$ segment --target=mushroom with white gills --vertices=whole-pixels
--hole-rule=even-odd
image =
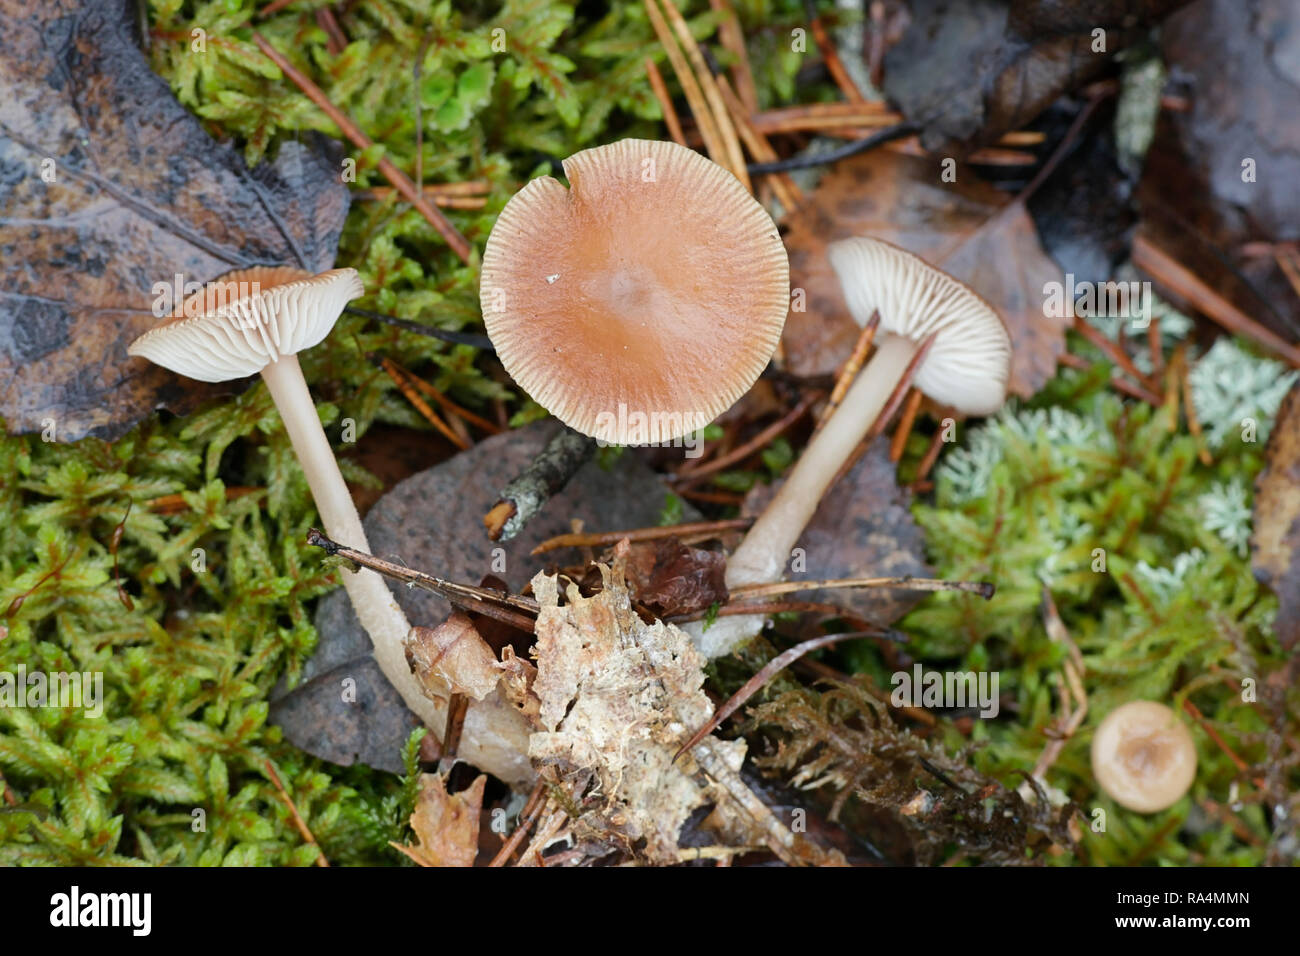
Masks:
[[[186,299],[167,319],[132,342],[127,352],[199,381],[220,382],[260,373],[280,414],[328,535],[352,548],[370,550],[358,512],[343,479],[303,376],[296,353],[320,343],[333,327],[347,302],[364,294],[360,278],[354,269],[335,269],[316,275],[291,267],[257,267],[226,273]],[[425,694],[408,665],[404,644],[411,627],[380,574],[364,568],[342,574],[343,584],[361,624],[371,639],[377,664],[411,710],[437,734],[444,732],[449,699],[435,700]],[[481,701],[471,701],[465,720],[459,756],[515,785],[533,778],[526,758],[528,730],[521,714],[493,694]]]
[[[670,142],[627,139],[577,152],[562,163],[570,188],[548,175],[533,179],[509,200],[495,223],[484,250],[480,294],[486,330],[506,371],[535,401],[574,430],[608,444],[668,444],[704,426],[743,395],[763,371],[777,345],[789,307],[788,260],[777,227],[762,207],[729,172],[692,150]]]
[[[933,345],[915,372],[914,385],[935,401],[967,415],[990,415],[1005,402],[1011,355],[1008,333],[998,313],[970,288],[916,256],[889,243],[871,238],[853,238],[831,243],[827,252],[855,321],[864,326],[876,312],[880,318],[876,350],[824,427],[813,437],[786,480],[727,561],[726,583],[729,588],[775,582],[781,577],[795,545],[835,476],[871,428],[923,342],[935,334]],[[719,616],[709,627],[697,622],[686,627],[708,658],[726,655],[757,634],[766,619],[760,615]]]

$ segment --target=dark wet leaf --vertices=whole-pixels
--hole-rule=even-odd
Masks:
[[[1300,8],[1289,0],[1203,0],[1170,18],[1162,31],[1162,51],[1170,71],[1172,91],[1188,101],[1187,111],[1162,111],[1139,192],[1143,218],[1142,233],[1241,310],[1291,342],[1300,339],[1300,301],[1271,254],[1251,254],[1250,243],[1300,240],[1300,113]]]
[[[52,418],[58,440],[75,440],[89,434],[112,439],[160,406],[182,413],[224,389],[184,380],[144,360],[126,356],[127,343],[158,321],[153,311],[156,283],[205,282],[231,269],[257,264],[294,264],[317,271],[331,267],[349,199],[334,165],[297,142],[284,145],[275,163],[250,173],[232,148],[215,143],[151,70],[135,44],[133,3],[0,0],[0,328],[0,413],[12,433],[38,431]]]
[[[557,428],[552,420],[494,436],[447,461],[404,480],[375,504],[363,522],[375,555],[457,582],[474,583],[493,573],[518,593],[546,561],[529,552],[548,537],[570,531],[570,519],[582,519],[589,530],[653,526],[668,492],[658,478],[631,453],[621,454],[608,472],[589,461],[558,496],[552,498],[515,539],[494,543],[486,538],[481,516],[495,503],[498,490],[538,454]],[[296,689],[278,695],[272,707],[272,722],[281,726],[290,742],[315,755],[345,766],[355,761],[400,773],[399,749],[416,722],[373,662],[370,643],[342,589],[323,598],[315,618],[320,642]],[[396,587],[393,592],[413,625],[435,626],[449,617],[451,606],[432,592]],[[348,677],[357,681],[356,703],[344,702],[340,689]],[[694,520],[698,513],[686,506],[684,520]]]
[[[1293,648],[1300,639],[1300,385],[1293,387],[1281,406],[1266,449],[1267,465],[1257,480],[1253,517],[1252,564],[1256,577],[1278,596],[1279,606],[1275,621],[1275,631],[1283,647]]]
[[[911,24],[885,58],[885,92],[908,119],[921,125],[924,147],[956,156],[977,145],[989,143],[1031,121],[1061,95],[1096,78],[1112,64],[1115,53],[1146,34],[1144,29],[1189,1],[1185,0],[910,0]],[[1093,33],[1104,29],[1104,49]]]
[[[840,578],[901,575],[928,576],[931,572],[924,562],[924,537],[911,518],[905,493],[897,486],[894,464],[888,458],[888,440],[876,440],[844,478],[837,482],[823,499],[796,545],[805,551],[806,568],[788,575],[789,580],[820,580]],[[791,595],[790,599],[835,604],[873,623],[887,625],[902,617],[925,596],[912,592],[883,589],[845,589],[801,592]],[[759,514],[780,486],[761,485],[745,499],[744,511],[748,514]]]
[[[956,183],[941,182],[939,166],[930,160],[879,150],[840,163],[823,180],[811,200],[786,220],[792,287],[807,291],[807,311],[790,313],[783,338],[789,371],[801,375],[832,374],[848,356],[860,331],[848,313],[838,282],[825,256],[828,242],[853,236],[870,236],[897,244],[970,285],[996,308],[1008,325],[1014,353],[1010,383],[1012,393],[1029,397],[1055,374],[1056,358],[1064,349],[1064,331],[1070,320],[1046,317],[1043,308],[1045,282],[1063,282],[1062,270],[1041,250],[1033,223],[1022,204],[975,178],[968,169],[959,168]]]
[[[704,550],[683,545],[675,537],[632,546],[627,566],[629,586],[637,600],[661,617],[691,613],[705,609],[715,603],[726,603],[728,593],[725,583],[726,558],[722,552]]]

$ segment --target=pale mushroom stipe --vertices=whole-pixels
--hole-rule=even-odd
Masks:
[[[484,251],[480,295],[486,329],[507,372],[533,399],[574,430],[609,444],[669,444],[709,423],[747,391],[765,367],[778,342],[789,307],[788,259],[776,226],[762,207],[730,173],[694,151],[669,142],[629,139],[575,153],[563,162],[569,188],[550,176],[534,179],[509,200],[492,230]]]
[[[1005,400],[1011,357],[1010,341],[1004,324],[994,309],[968,287],[910,253],[888,243],[870,238],[854,238],[830,244],[827,252],[854,320],[864,326],[875,313],[881,317],[876,351],[826,425],[811,440],[788,477],[727,562],[726,583],[729,588],[779,581],[803,531],[837,473],[871,428],[924,341],[934,335],[930,350],[916,371],[914,385],[938,402],[967,415],[987,415],[999,409]],[[755,614],[720,617],[709,627],[697,622],[686,627],[709,658],[727,654],[757,634],[766,619]]]
[[[207,382],[227,381],[260,372],[280,414],[329,537],[359,550],[370,551],[367,538],[303,377],[296,353],[321,342],[333,327],[346,303],[364,294],[363,286],[355,269],[336,269],[316,275],[289,267],[259,267],[227,273],[185,300],[166,320],[131,343],[127,351],[185,376]],[[372,570],[342,571],[342,581],[361,625],[372,640],[376,662],[409,708],[439,735],[445,724],[449,701],[427,697],[408,666],[404,644],[411,627],[382,577]],[[469,707],[462,739],[461,756],[512,783],[528,780],[527,729],[520,714],[492,697]]]
[[[1091,760],[1094,777],[1101,790],[1123,807],[1141,813],[1154,813],[1173,807],[1188,791],[1195,778],[1197,766],[1196,746],[1190,732],[1170,707],[1152,701],[1138,700],[1122,705],[1110,712],[1096,729],[1091,748]]]

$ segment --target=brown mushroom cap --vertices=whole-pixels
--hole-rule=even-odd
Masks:
[[[1169,707],[1150,701],[1133,701],[1114,709],[1098,726],[1092,742],[1091,755],[1094,777],[1103,791],[1122,806],[1141,813],[1154,813],[1172,806],[1188,791],[1195,777],[1197,762],[1196,748],[1190,732]]]
[[[986,415],[997,411],[1005,401],[1011,360],[1010,340],[1003,319],[974,290],[911,253],[882,240],[863,237],[833,242],[828,248],[828,258],[839,279],[848,306],[857,323],[864,326],[877,311],[880,316],[880,335],[893,334],[920,342],[936,331],[940,332],[914,379],[914,384],[934,400],[969,415]]]
[[[740,397],[761,373],[777,344],[789,308],[788,259],[772,219],[730,173],[691,150],[669,142],[629,139],[577,153],[563,162],[570,189],[549,176],[532,180],[507,203],[490,235],[483,256],[481,298],[486,329],[506,370],[533,399],[577,431],[615,444],[667,442],[708,423]],[[646,417],[642,432],[627,424],[637,412]]]
[[[183,301],[167,319],[132,342],[127,351],[187,377],[204,382],[221,382],[253,375],[270,363],[318,344],[331,330],[347,302],[362,295],[364,290],[356,270],[350,268],[331,270],[317,275],[291,267],[257,267],[225,273]]]

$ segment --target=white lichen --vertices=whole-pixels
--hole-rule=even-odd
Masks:
[[[1176,595],[1184,589],[1187,575],[1205,559],[1206,555],[1197,547],[1176,556],[1172,568],[1154,567],[1141,560],[1136,563],[1134,570],[1141,583],[1163,603],[1167,603]]]
[[[1209,491],[1199,496],[1198,502],[1205,527],[1217,534],[1240,558],[1248,555],[1252,516],[1248,491],[1238,478],[1226,483],[1216,482]]]
[[[1282,362],[1255,356],[1244,351],[1230,337],[1219,338],[1190,371],[1193,404],[1208,443],[1214,449],[1221,448],[1232,433],[1252,434],[1252,440],[1264,441],[1281,402],[1300,374],[1287,368]]]

